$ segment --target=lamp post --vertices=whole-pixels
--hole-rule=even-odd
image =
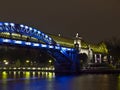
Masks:
[[[26,60],[26,66],[29,66],[30,60]]]
[[[7,65],[10,63],[6,60],[3,60],[4,64]]]
[[[50,65],[51,67],[52,60],[49,60]]]

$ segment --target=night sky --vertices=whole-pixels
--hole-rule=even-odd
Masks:
[[[60,33],[63,36],[73,38],[77,32],[78,32],[81,37],[83,37],[83,39],[89,42],[96,43],[103,40],[106,40],[113,37],[119,37],[120,39],[120,0],[1,0],[0,3],[0,21],[3,22],[11,22],[23,24],[36,28],[44,32],[49,33],[56,34],[56,35]]]

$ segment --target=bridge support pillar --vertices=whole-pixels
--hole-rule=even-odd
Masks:
[[[74,55],[72,60],[73,64],[72,67],[72,71],[76,73],[80,72],[80,58],[79,51],[77,51]]]
[[[64,61],[68,61],[69,59],[70,62],[63,63],[55,62],[55,73],[56,73],[60,74],[58,73],[63,74],[74,74],[79,72],[80,70],[80,65],[79,52],[77,51],[73,51],[75,52],[71,52],[71,54],[68,54],[72,56],[69,56],[70,58],[71,59],[65,58]],[[59,56],[61,57],[57,56],[56,58],[57,60],[55,61],[62,61],[63,59],[63,57]]]

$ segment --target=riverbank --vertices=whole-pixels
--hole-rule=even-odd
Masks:
[[[36,67],[38,68],[34,67],[30,68],[32,67],[18,67],[20,68],[13,67],[15,68],[8,67],[10,68],[2,67],[4,68],[0,68],[0,71],[31,71],[32,72],[33,71],[40,72],[38,71],[43,72],[54,72],[57,74],[69,75],[73,74],[71,75],[84,74],[119,74],[120,73],[120,69],[111,69],[109,68],[105,69],[107,68],[101,69],[96,69],[98,68],[94,69],[83,69],[78,72],[61,72],[63,73],[59,72],[55,72],[55,71],[54,68],[44,68]]]

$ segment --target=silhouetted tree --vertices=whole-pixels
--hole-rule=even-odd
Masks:
[[[111,39],[106,41],[106,44],[108,49],[108,53],[113,56],[113,63],[118,63],[120,60],[120,39],[114,37],[114,38]]]

